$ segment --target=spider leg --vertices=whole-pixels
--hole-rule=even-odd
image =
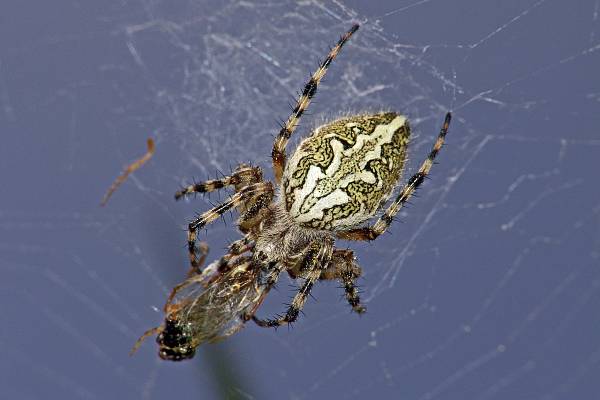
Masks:
[[[198,193],[208,193],[232,185],[238,190],[248,185],[262,181],[262,170],[258,167],[252,167],[245,164],[241,164],[236,169],[232,175],[226,176],[221,179],[210,180],[194,184],[183,188],[175,193],[175,199],[178,200],[188,195]]]
[[[319,280],[331,280],[338,279],[343,285],[346,299],[354,311],[359,314],[365,313],[366,309],[360,302],[360,297],[355,282],[362,274],[362,269],[355,261],[354,252],[350,250],[334,249],[333,256],[331,262],[328,268],[321,273]]]
[[[352,35],[360,26],[356,24],[338,40],[336,45],[332,48],[327,56],[305,85],[303,90],[291,114],[282,127],[274,143],[272,152],[273,166],[276,185],[280,183],[286,161],[285,147],[289,139],[295,130],[302,115],[308,107],[317,90],[319,84],[331,63],[336,57],[343,46]]]
[[[196,262],[190,266],[190,268],[187,274],[188,279],[193,276],[201,274],[202,272],[201,268],[205,261],[208,254],[209,248],[207,242],[200,242],[199,246],[195,247],[195,251],[198,251],[194,255]],[[199,258],[197,258],[197,253],[201,254]]]
[[[229,210],[237,207],[241,205],[250,197],[274,191],[271,182],[259,182],[254,184],[246,186],[236,193],[223,203],[203,213],[196,219],[189,223],[188,228],[188,234],[187,243],[189,256],[190,260],[191,268],[195,270],[199,269],[196,257],[198,250],[195,245],[197,238],[197,231],[206,225],[212,222]]]
[[[245,323],[251,319],[256,320],[255,314],[257,310],[270,290],[276,283],[281,273],[285,268],[285,264],[277,262],[271,262],[266,265],[255,267],[263,269],[262,271],[266,272],[266,276],[261,276],[260,279],[261,295],[251,308],[241,315],[240,317]]]
[[[228,252],[219,259],[216,263],[216,271],[221,273],[227,270],[231,259],[244,253],[251,250],[254,246],[254,242],[247,236],[243,238],[235,241],[230,244],[228,248]],[[205,242],[201,242],[199,246],[202,257],[197,261],[200,266],[195,269],[190,269],[187,277],[188,279],[193,278],[198,275],[202,275],[203,271],[199,269],[203,264],[208,253],[208,246]],[[173,298],[174,294],[171,294],[169,299]]]
[[[332,243],[312,242],[303,258],[304,265],[299,270],[308,272],[302,275],[306,277],[304,282],[293,299],[285,315],[272,319],[268,319],[264,320],[260,319],[254,315],[251,317],[256,324],[262,327],[276,327],[287,324],[293,323],[297,318],[304,305],[312,287],[321,275],[322,270],[326,268],[332,256]]]
[[[383,214],[374,224],[370,226],[342,231],[338,232],[336,236],[341,239],[350,240],[361,240],[370,241],[375,239],[380,235],[385,232],[392,222],[394,217],[419,187],[427,176],[433,164],[436,157],[444,142],[445,138],[451,119],[451,113],[448,112],[439,134],[428,156],[421,166],[418,172],[411,177],[399,193],[394,201]]]

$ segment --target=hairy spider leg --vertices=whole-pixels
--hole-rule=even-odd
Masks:
[[[293,299],[285,315],[272,319],[262,320],[252,314],[253,321],[258,325],[262,327],[277,327],[286,324],[292,323],[296,320],[306,301],[314,284],[320,277],[323,270],[326,269],[332,256],[332,242],[323,243],[319,242],[313,242],[308,246],[308,250],[303,258],[303,265],[299,271],[307,271],[301,275],[305,277],[304,282]]]
[[[255,318],[254,316],[260,306],[269,292],[272,287],[274,286],[283,270],[286,268],[285,264],[278,262],[272,262],[262,266],[258,265],[254,267],[260,268],[267,273],[265,277],[261,277],[262,294],[259,299],[250,310],[239,317],[245,322]]]
[[[288,141],[295,130],[301,117],[310,104],[311,100],[317,92],[318,85],[332,62],[336,57],[343,46],[354,33],[359,29],[359,25],[355,24],[339,39],[336,45],[332,48],[327,56],[316,71],[312,75],[310,79],[305,85],[301,95],[298,99],[292,113],[281,128],[275,141],[272,152],[273,166],[276,185],[280,184],[286,161],[286,156],[285,149]]]
[[[199,270],[198,263],[196,259],[197,248],[195,244],[197,239],[197,231],[206,225],[212,222],[229,210],[244,204],[247,199],[265,193],[273,192],[273,187],[271,182],[259,182],[244,187],[233,195],[225,202],[203,213],[196,219],[189,223],[188,228],[188,236],[187,240],[188,252],[190,260],[191,268],[195,270]]]
[[[200,242],[200,244],[194,247],[194,258],[195,262],[190,264],[190,269],[188,270],[187,277],[189,278],[195,275],[198,275],[202,273],[200,266],[204,264],[205,261],[208,254],[209,248],[207,242]],[[201,256],[198,258],[198,254]]]
[[[235,185],[237,190],[240,185],[245,186],[262,181],[262,170],[258,167],[252,167],[241,163],[236,169],[232,175],[226,176],[220,179],[210,180],[196,183],[183,188],[175,193],[175,199],[178,200],[186,196],[197,193],[208,193],[228,186]]]
[[[418,172],[413,175],[407,182],[399,193],[394,201],[374,224],[370,226],[337,232],[336,236],[341,239],[352,240],[360,240],[369,241],[374,240],[380,235],[385,232],[392,222],[394,217],[419,187],[427,176],[433,164],[436,157],[444,142],[449,126],[451,119],[451,113],[448,112],[438,136],[428,156],[421,166]]]
[[[356,286],[355,281],[362,275],[362,270],[355,260],[353,251],[348,249],[334,249],[332,258],[329,267],[321,272],[320,280],[332,280],[337,279],[342,283],[346,299],[353,311],[359,314],[366,312],[366,307],[361,304],[358,290]]]

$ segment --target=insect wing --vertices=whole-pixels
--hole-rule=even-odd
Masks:
[[[260,305],[268,290],[259,278],[260,272],[252,262],[250,257],[241,257],[236,260],[225,273],[213,271],[215,263],[211,264],[200,277],[192,277],[182,284],[182,289],[168,307],[169,317],[188,327],[192,340],[193,345],[197,346],[205,342],[214,342],[224,338],[236,332],[243,327],[244,321],[243,316],[254,311]]]

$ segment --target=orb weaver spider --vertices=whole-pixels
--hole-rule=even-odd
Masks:
[[[419,169],[398,192],[395,198],[374,223],[363,225],[384,207],[397,185],[405,164],[410,128],[406,117],[394,112],[385,112],[344,117],[320,126],[302,141],[288,160],[286,146],[329,67],[344,45],[360,26],[355,24],[339,40],[305,85],[291,114],[281,128],[274,142],[272,153],[274,182],[264,180],[261,167],[240,164],[229,177],[189,185],[175,194],[177,200],[196,193],[206,193],[229,187],[236,192],[224,202],[205,212],[189,223],[187,245],[191,267],[188,279],[173,288],[164,309],[166,316],[163,324],[146,332],[136,343],[132,352],[149,336],[157,334],[160,358],[175,361],[192,358],[202,342],[213,342],[234,333],[250,320],[262,327],[275,327],[295,322],[314,284],[319,280],[338,280],[342,283],[347,301],[357,314],[365,312],[354,282],[362,273],[352,251],[334,247],[335,239],[355,241],[372,241],[386,231],[399,211],[426,178],[443,144],[452,116],[447,113],[439,134],[430,152]],[[196,244],[198,231],[233,208],[241,213],[236,225],[244,236],[230,245],[228,253],[202,270],[208,249],[205,243]],[[263,319],[256,316],[256,312],[282,272],[304,280],[286,312],[271,319]]]

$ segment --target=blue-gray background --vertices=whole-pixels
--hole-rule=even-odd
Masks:
[[[294,399],[334,398],[471,399],[596,399],[600,390],[600,181],[598,177],[600,146],[600,2],[596,0],[458,0],[347,2],[132,0],[92,2],[4,0],[0,8],[0,286],[0,397],[16,399],[195,398]],[[295,95],[326,50],[356,20],[363,26],[331,68],[295,139],[320,122],[346,113],[392,109],[408,114],[414,130],[408,169],[414,172],[427,152],[448,108],[455,112],[447,144],[423,189],[387,235],[369,245],[352,244],[366,273],[360,282],[368,312],[362,319],[350,313],[335,282],[319,284],[294,329],[264,330],[251,325],[224,343],[203,347],[193,361],[177,364],[160,361],[150,339],[132,359],[127,352],[140,333],[161,322],[160,309],[170,288],[182,279],[187,268],[184,225],[189,218],[219,201],[218,195],[175,204],[172,193],[183,183],[215,176],[242,161],[259,163],[271,177],[269,155],[278,119],[285,118]],[[117,191],[105,209],[97,204],[123,166],[143,154],[147,136],[157,140],[156,156]],[[237,237],[231,217],[210,227],[201,237],[211,244],[211,258],[220,256],[227,242]],[[286,276],[258,314],[280,313],[293,292]]]

